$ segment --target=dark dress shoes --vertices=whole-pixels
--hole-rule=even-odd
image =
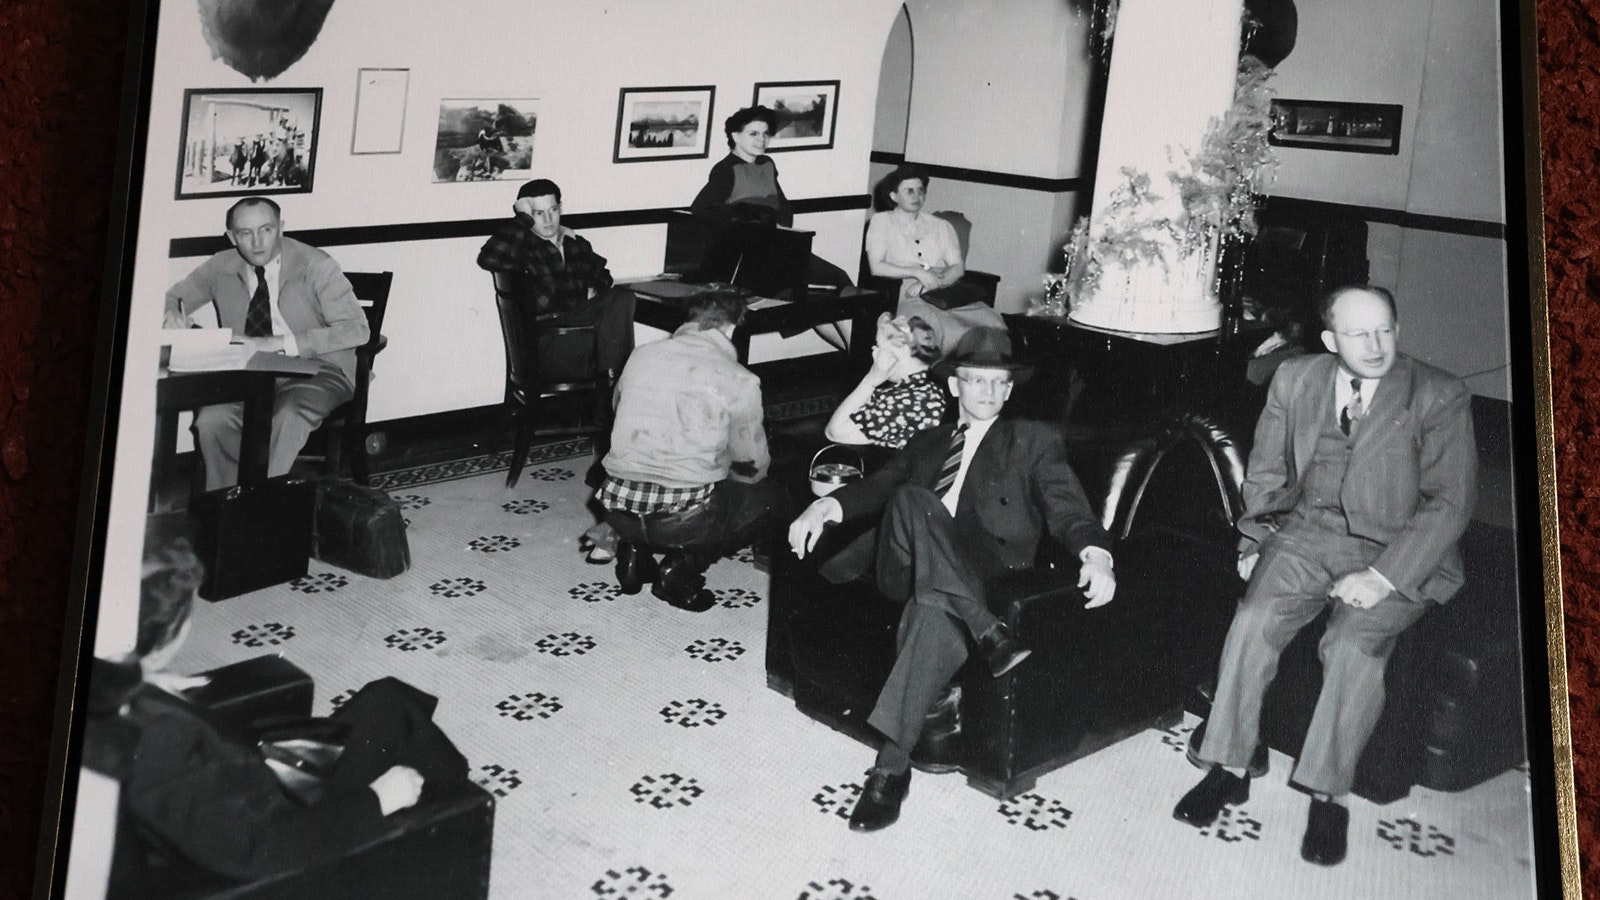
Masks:
[[[1349,814],[1346,807],[1333,801],[1314,797],[1309,808],[1306,830],[1302,841],[1301,854],[1306,861],[1325,866],[1332,866],[1342,861],[1346,857]]]
[[[998,623],[980,636],[978,649],[993,677],[998,678],[1005,674],[1028,657],[1032,651],[1015,638],[1004,623]]]
[[[652,554],[641,549],[631,542],[624,541],[619,544],[616,553],[616,578],[621,593],[628,595],[638,594],[642,589],[644,583],[655,581],[658,575],[656,562]]]
[[[707,563],[694,554],[682,551],[676,551],[667,555],[652,586],[652,593],[673,607],[692,612],[705,612],[716,604],[715,594],[705,587],[704,573]]]
[[[909,769],[900,773],[894,773],[874,767],[869,772],[860,796],[849,820],[850,830],[865,832],[875,831],[886,827],[897,821],[902,803],[908,792],[911,773]]]
[[[1205,769],[1213,764],[1200,758],[1198,752],[1203,740],[1206,728],[1206,722],[1202,721],[1191,734],[1186,748],[1186,757],[1190,764],[1199,769]],[[1268,749],[1265,744],[1258,744],[1248,764],[1247,773],[1251,778],[1261,778],[1269,772],[1269,760]]]
[[[1240,804],[1249,798],[1249,776],[1236,776],[1220,766],[1213,766],[1206,776],[1180,800],[1173,812],[1174,818],[1199,828],[1207,827],[1214,822],[1224,806]]]
[[[933,774],[941,774],[959,770],[962,746],[962,725],[960,714],[961,688],[959,684],[951,684],[945,691],[925,718],[922,731],[910,754],[913,766],[921,771]]]

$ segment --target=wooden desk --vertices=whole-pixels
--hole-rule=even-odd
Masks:
[[[276,381],[280,378],[309,377],[310,373],[287,359],[257,352],[249,368],[175,373],[162,367],[157,387],[157,430],[151,496],[152,504],[161,477],[176,455],[178,413],[216,404],[243,402],[239,458],[239,484],[243,487],[256,487],[266,482]]]
[[[846,288],[839,292],[814,292],[802,302],[764,301],[762,307],[749,310],[732,339],[741,364],[748,364],[750,337],[755,334],[784,331],[799,332],[823,323],[849,319],[852,324],[848,358],[853,366],[859,363],[862,370],[870,365],[871,349],[876,337],[876,320],[882,312],[893,312],[894,299],[882,293],[854,288]],[[663,299],[639,292],[635,313],[635,322],[669,332],[675,331],[685,320],[684,299]]]

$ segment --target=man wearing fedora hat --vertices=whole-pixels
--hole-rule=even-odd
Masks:
[[[789,526],[789,544],[798,557],[813,550],[826,525],[883,514],[877,532],[851,544],[820,566],[820,573],[837,583],[855,579],[873,566],[879,590],[904,604],[896,661],[868,721],[886,737],[849,822],[852,830],[871,831],[893,824],[908,790],[911,764],[929,712],[974,648],[996,678],[1023,662],[1030,653],[986,607],[984,581],[1001,572],[1031,567],[1045,531],[1082,560],[1079,582],[1092,608],[1110,602],[1116,588],[1109,542],[1069,464],[1061,435],[1045,423],[997,418],[1024,366],[1012,358],[1010,340],[1002,330],[979,328],[965,334],[941,369],[959,406],[959,421],[920,432],[881,469],[814,502]]]

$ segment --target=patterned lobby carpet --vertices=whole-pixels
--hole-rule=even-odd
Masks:
[[[1290,761],[1276,754],[1249,801],[1201,831],[1174,821],[1170,807],[1199,777],[1181,755],[1194,718],[1169,731],[1148,731],[1040,779],[1035,790],[1003,803],[967,787],[962,777],[916,774],[900,823],[878,834],[854,835],[845,824],[872,754],[866,748],[806,718],[765,685],[763,657],[767,577],[744,555],[718,562],[707,575],[721,602],[699,616],[672,609],[649,595],[619,596],[608,568],[584,564],[576,539],[589,522],[581,474],[590,461],[557,444],[530,463],[516,489],[503,488],[503,455],[382,476],[408,517],[413,568],[391,581],[372,580],[314,561],[306,579],[197,609],[193,635],[173,669],[192,672],[270,652],[282,653],[316,678],[318,714],[325,714],[369,679],[394,674],[442,698],[436,718],[471,760],[476,781],[497,795],[491,898],[615,898],[774,900],[1065,900],[1069,898],[1295,897],[1508,898],[1529,896],[1528,777],[1514,770],[1459,795],[1414,789],[1410,797],[1383,808],[1352,798],[1351,851],[1344,865],[1324,870],[1297,857],[1306,799],[1284,785]]]

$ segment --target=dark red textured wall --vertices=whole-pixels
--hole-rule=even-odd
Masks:
[[[70,565],[114,155],[127,13],[116,0],[5,0],[0,10],[0,116],[0,897],[24,897],[31,883]],[[1600,320],[1591,294],[1600,294],[1600,198],[1594,191],[1600,136],[1600,2],[1539,0],[1541,98],[1557,453],[1580,840],[1592,847],[1600,790],[1600,594],[1594,586],[1600,573],[1600,490],[1584,462],[1598,458],[1595,436],[1600,427]],[[1584,870],[1585,891],[1600,898],[1600,863]]]

